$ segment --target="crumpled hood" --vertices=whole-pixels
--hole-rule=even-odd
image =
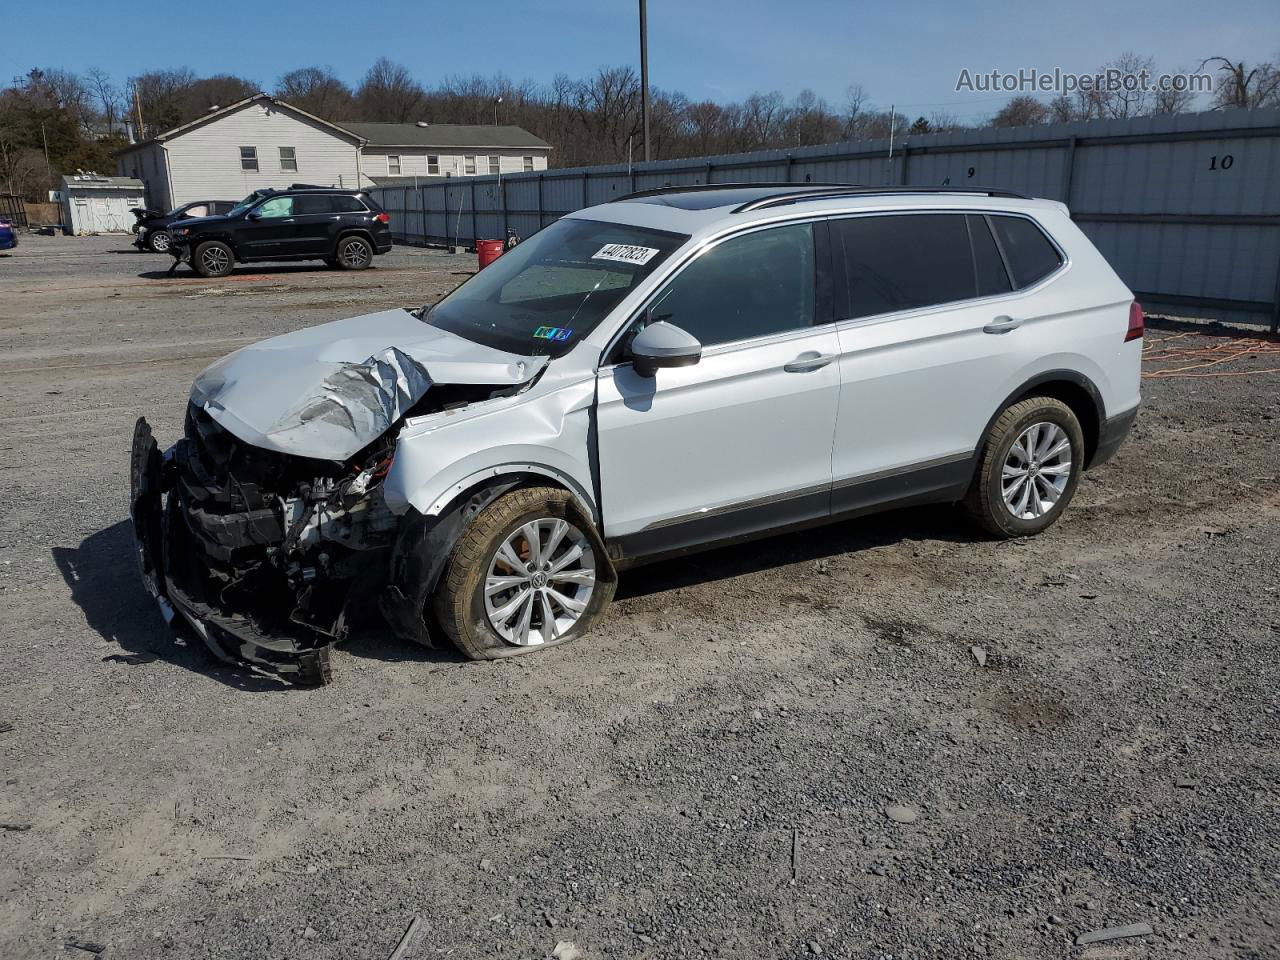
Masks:
[[[190,402],[203,409],[224,428],[249,444],[290,455],[344,461],[383,434],[427,392],[432,384],[491,384],[497,387],[520,385],[532,379],[547,362],[546,356],[526,357],[487,347],[425,324],[404,309],[394,309],[299,330],[242,348],[206,368],[194,381]]]

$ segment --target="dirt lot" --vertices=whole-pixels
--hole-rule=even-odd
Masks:
[[[1154,371],[1244,354],[1191,372],[1232,376],[1152,378],[1135,435],[1112,463],[1088,476],[1064,522],[1034,542],[984,542],[953,509],[911,510],[624,574],[618,602],[598,633],[573,647],[499,664],[472,664],[367,631],[335,654],[336,684],[319,690],[286,689],[214,663],[198,642],[174,640],[140,586],[128,544],[126,463],[134,417],[146,412],[163,444],[177,437],[190,380],[209,361],[252,339],[379,308],[424,302],[455,284],[473,259],[399,248],[363,275],[306,266],[240,272],[221,282],[161,275],[168,259],[133,253],[118,239],[33,238],[0,262],[0,525],[0,731],[0,929],[0,958],[91,957],[74,943],[114,958],[387,958],[415,915],[423,920],[406,956],[541,958],[569,940],[587,957],[1207,958],[1280,956],[1280,356],[1229,348],[1239,331],[1167,325],[1148,329],[1153,349],[1218,350],[1152,361]],[[1149,922],[1151,934],[1076,948],[1078,933]]]

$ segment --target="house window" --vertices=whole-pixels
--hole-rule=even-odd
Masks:
[[[523,170],[526,172],[532,172],[534,169],[534,158],[531,156],[525,156],[522,158],[523,164]]]
[[[498,156],[494,155],[490,155],[488,158],[488,170],[489,174],[494,175],[499,174],[500,170],[500,161]]]
[[[387,159],[388,171],[388,175],[401,175],[401,157],[398,155],[388,155]]]
[[[440,171],[440,159],[438,155],[427,155],[427,171],[428,175],[439,175]]]
[[[466,156],[464,159],[464,170],[467,175],[476,175],[476,156]]]
[[[242,146],[239,148],[241,167],[243,171],[259,171],[256,146]]]
[[[286,172],[295,172],[298,170],[296,154],[296,148],[280,146],[279,148],[280,170]]]

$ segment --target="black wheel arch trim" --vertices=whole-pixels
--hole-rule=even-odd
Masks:
[[[1057,369],[1042,372],[1028,379],[1008,395],[992,414],[982,430],[975,453],[975,463],[981,454],[982,445],[996,421],[1007,408],[1030,394],[1037,388],[1052,383],[1065,382],[1081,389],[1087,394],[1094,408],[1095,416],[1092,423],[1081,423],[1086,440],[1086,445],[1091,447],[1085,469],[1091,468],[1106,422],[1106,407],[1100,391],[1092,380],[1078,371],[1067,369]]]

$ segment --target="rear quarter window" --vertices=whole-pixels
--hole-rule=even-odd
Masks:
[[[1004,216],[991,216],[990,221],[1012,276],[1014,286],[1019,289],[1032,285],[1057,270],[1064,261],[1058,250],[1037,224],[1027,218]]]
[[[365,212],[366,208],[359,198],[351,196],[335,195],[330,198],[333,203],[333,209],[339,213]]]

